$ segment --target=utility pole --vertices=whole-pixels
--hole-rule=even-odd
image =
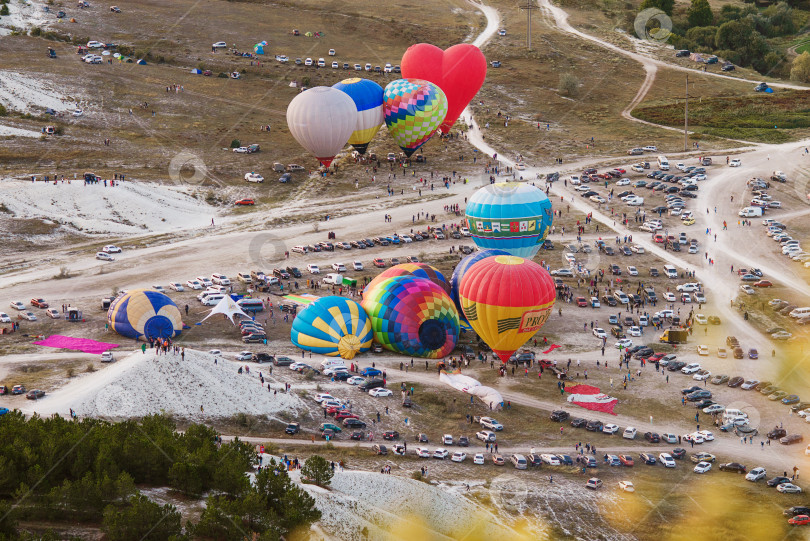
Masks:
[[[688,72],[686,78],[686,86],[685,103],[684,126],[684,151],[688,152],[689,148],[688,147],[688,96],[689,98],[688,91]]]
[[[527,15],[527,46],[528,50],[531,50],[531,40],[532,18],[531,20],[532,11],[539,8],[533,3],[533,0],[526,0],[526,5],[519,8],[522,10],[525,10]]]

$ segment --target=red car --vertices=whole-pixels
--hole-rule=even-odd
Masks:
[[[385,261],[381,258],[375,258],[373,261],[374,266],[379,268],[383,268],[386,266]]]
[[[616,171],[621,174],[625,174],[626,172],[626,170],[622,168],[614,168],[614,171]]]
[[[580,307],[587,307],[588,305],[588,303],[585,297],[578,297],[576,300],[577,305]]]
[[[41,299],[31,299],[31,305],[35,307],[42,308],[47,308],[50,306],[49,305],[45,300],[40,298]]]
[[[345,408],[342,406],[331,406],[333,407],[329,407],[326,411],[328,415],[332,415],[333,416],[339,412],[344,410]]]
[[[620,462],[624,466],[630,467],[634,466],[634,463],[633,458],[629,455],[619,455],[618,457]]]
[[[753,286],[758,287],[770,287],[773,285],[770,281],[766,280],[760,280],[754,283],[753,282]],[[32,303],[33,305],[33,300]]]
[[[358,416],[347,411],[342,411],[337,413],[334,417],[336,421],[340,421],[351,418],[356,419],[360,418]]]
[[[539,361],[539,365],[545,369],[548,369],[553,367],[556,366],[556,362],[548,359],[542,359]]]
[[[235,205],[240,206],[251,206],[255,204],[254,200],[252,199],[240,199],[235,202]]]
[[[652,357],[647,358],[646,362],[650,362],[654,363],[658,361],[665,356],[665,353],[657,353],[651,356]]]
[[[806,515],[798,515],[794,517],[789,519],[789,524],[794,525],[806,525],[810,524],[810,516]]]

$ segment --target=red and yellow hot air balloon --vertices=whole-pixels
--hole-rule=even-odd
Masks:
[[[504,362],[545,324],[554,304],[556,293],[555,284],[546,270],[532,261],[515,256],[499,255],[478,261],[468,269],[462,278],[459,288],[459,295],[462,309],[466,318],[476,332]]]

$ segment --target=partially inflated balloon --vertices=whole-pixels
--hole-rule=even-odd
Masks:
[[[386,124],[390,133],[405,154],[409,156],[417,149],[429,140],[444,120],[447,113],[447,100],[441,88],[434,84],[427,81],[414,79],[401,79],[392,82],[387,85],[384,92],[383,109]]]
[[[384,122],[383,107],[383,88],[374,81],[360,78],[350,78],[336,83],[333,87],[349,95],[355,103],[358,114],[356,127],[348,141],[360,154],[364,154],[370,142]]]
[[[357,123],[357,109],[353,100],[345,93],[330,87],[314,87],[299,94],[289,103],[286,114],[288,126],[293,137],[328,168],[336,154],[343,148],[354,131]]]
[[[439,86],[445,93],[448,103],[448,113],[441,126],[442,133],[448,133],[465,108],[480,89],[486,77],[487,65],[486,59],[478,47],[470,44],[457,44],[445,50],[430,44],[422,43],[410,46],[403,56],[401,64],[402,77],[426,80]]]
[[[455,268],[451,278],[451,296],[459,312],[460,320],[467,321],[462,309],[459,294],[459,289],[461,281],[467,270],[474,264],[488,257],[499,255],[509,255],[509,253],[502,250],[493,249],[489,249],[476,252],[465,257],[461,260]]]
[[[356,354],[367,351],[371,346],[373,337],[370,320],[360,304],[352,300],[336,296],[327,296],[319,299],[308,306],[293,320],[291,331],[291,341],[300,349],[329,356],[339,356],[344,359],[352,359]]]
[[[488,185],[478,190],[469,200],[465,212],[469,228],[474,242],[481,248],[501,249],[515,256],[531,258],[537,253],[551,228],[553,215],[551,202],[543,191],[532,185],[520,183],[497,183]]]
[[[373,289],[365,293],[361,304],[371,319],[375,340],[390,350],[404,355],[431,358],[440,358],[449,354],[454,348],[457,342],[459,333],[459,323],[457,311],[448,294],[440,287],[429,280],[410,276],[400,276],[385,279]]]
[[[180,334],[183,328],[181,314],[175,303],[165,294],[152,290],[139,289],[130,291],[114,300],[110,306],[107,316],[110,327],[120,335],[137,340],[163,339],[172,338]]]
[[[385,279],[397,276],[413,276],[430,280],[450,294],[450,286],[442,273],[430,265],[423,263],[404,263],[389,268],[382,272],[369,283],[364,290],[364,294],[370,291]]]
[[[468,269],[461,281],[459,294],[463,311],[469,323],[476,332],[504,362],[544,325],[554,304],[556,293],[555,285],[549,274],[538,264],[520,257],[500,255],[487,258],[477,262]]]

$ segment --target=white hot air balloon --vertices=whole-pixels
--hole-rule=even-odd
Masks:
[[[290,102],[287,109],[287,122],[291,133],[301,146],[313,154],[324,166],[329,167],[336,154],[346,145],[357,124],[357,108],[353,100],[345,93],[335,88],[321,86],[309,89],[301,93]]]

